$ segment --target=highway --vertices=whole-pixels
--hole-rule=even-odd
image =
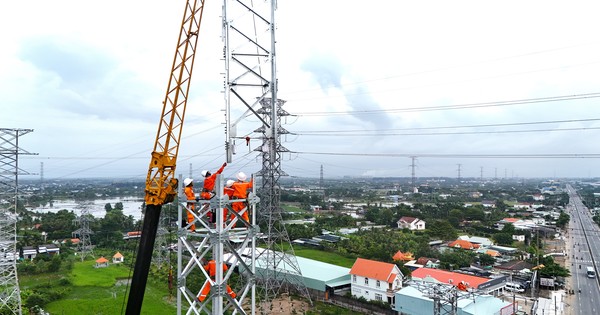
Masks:
[[[597,224],[592,221],[592,217],[590,211],[583,205],[582,200],[571,185],[567,185],[567,190],[570,200],[567,210],[570,216],[569,229],[568,231],[569,237],[566,243],[567,253],[572,264],[571,270],[570,288],[575,290],[575,294],[571,300],[572,305],[567,305],[566,308],[569,309],[571,314],[578,314],[583,315],[600,313],[600,281],[598,277],[592,278],[587,277],[586,267],[591,266],[595,268],[597,273],[600,260],[600,229]]]

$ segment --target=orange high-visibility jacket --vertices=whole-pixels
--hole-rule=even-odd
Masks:
[[[248,190],[253,188],[252,183],[253,182],[244,182],[240,181],[233,183],[233,184],[231,188],[235,191],[233,193],[233,197],[239,199],[246,199],[248,194]]]
[[[216,264],[215,260],[210,260],[207,264],[203,266],[206,271],[208,272],[211,277],[215,277],[216,273]],[[228,269],[227,265],[225,264],[223,264],[223,271],[227,271]]]
[[[225,193],[223,194],[229,196],[229,199],[232,199],[234,191],[234,189],[230,187],[224,187],[223,193]]]
[[[184,190],[184,192],[186,196],[187,200],[195,200],[195,195],[193,191],[193,187],[191,186],[186,186]],[[191,204],[193,210],[193,203],[192,205]]]
[[[204,179],[203,190],[203,192],[212,192],[214,189],[216,177],[217,175],[222,173],[226,164],[224,164],[224,165],[213,174],[212,174]]]

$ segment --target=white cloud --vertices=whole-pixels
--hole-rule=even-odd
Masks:
[[[408,133],[574,128],[598,128],[598,121],[522,126],[426,130],[404,130],[408,128],[459,126],[600,118],[597,98],[464,109],[410,112],[405,109],[529,99],[599,92],[595,85],[600,64],[600,41],[595,40],[600,22],[596,17],[598,3],[581,1],[507,1],[495,3],[476,1],[372,1],[279,1],[277,15],[277,49],[279,97],[286,100],[285,110],[301,116],[284,118],[287,130],[300,132],[318,130],[331,131],[329,136],[285,135],[283,144],[292,152],[353,153],[357,156],[282,154],[284,171],[297,176],[318,176],[320,165],[325,165],[325,175],[410,176],[410,158],[361,156],[374,153],[407,154],[597,153],[590,141],[598,136],[598,129],[496,134],[487,133],[416,136]],[[36,131],[23,137],[21,144],[29,151],[41,153],[39,159],[25,158],[23,166],[35,172],[43,160],[47,176],[145,176],[178,34],[184,1],[106,1],[99,3],[76,1],[37,1],[7,3],[0,12],[0,27],[5,30],[0,55],[0,127],[32,128]],[[196,170],[218,166],[224,159],[222,72],[221,2],[207,2],[180,153],[180,172],[187,174],[190,162]],[[439,159],[420,157],[418,174],[424,176],[456,176],[456,164],[463,164],[464,176],[478,176],[482,165],[488,177],[494,171],[522,176],[599,176],[596,159]],[[235,170],[256,171],[261,165],[256,153],[249,153],[244,141],[236,141],[238,152],[226,174],[233,174]],[[240,133],[259,128],[259,120],[249,116],[240,123]],[[371,136],[340,136],[343,130],[378,130]],[[303,116],[305,112],[351,112],[349,115]],[[399,136],[384,136],[382,129],[398,129]],[[261,142],[256,135],[252,135],[251,150]],[[361,111],[383,110],[381,114],[361,115]],[[75,161],[60,157],[86,157]]]

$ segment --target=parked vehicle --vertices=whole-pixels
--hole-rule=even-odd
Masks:
[[[508,291],[514,292],[521,293],[525,292],[525,289],[521,284],[513,282],[507,282],[505,286],[505,289]]]

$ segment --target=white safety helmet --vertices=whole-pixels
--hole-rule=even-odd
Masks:
[[[247,178],[246,174],[243,172],[238,172],[236,176],[238,180],[243,181],[245,181]]]
[[[185,178],[183,182],[184,184],[184,186],[189,186],[193,181],[193,179],[191,178]]]
[[[207,170],[203,170],[201,173],[202,176],[204,177],[208,176],[206,175],[209,174],[209,171]]]
[[[231,180],[227,180],[226,185],[226,187],[231,187],[235,181],[230,179]]]

